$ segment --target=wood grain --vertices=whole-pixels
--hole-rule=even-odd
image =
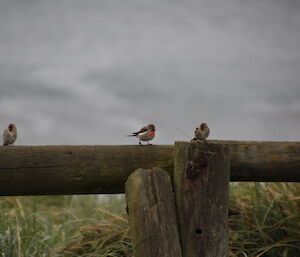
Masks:
[[[169,170],[169,173],[173,168],[173,146],[50,146],[12,147],[0,147],[0,195],[42,195],[65,194],[87,194],[110,193],[124,193],[125,187],[125,182],[130,174],[139,167],[150,168],[157,166]]]
[[[172,177],[174,166],[174,145],[166,145],[141,146],[135,145],[128,146],[124,145],[120,146],[113,146],[5,146],[0,147],[0,195],[30,195],[75,194],[120,193],[124,193],[125,182],[131,172],[139,168],[146,168],[159,167],[165,169]],[[265,181],[300,182],[300,142],[258,142],[236,141],[207,141],[211,143],[226,144],[230,148],[231,168],[230,181]]]
[[[157,168],[151,169],[138,169],[130,175],[126,184],[126,197],[128,209],[129,223],[130,232],[133,244],[133,255],[140,257],[181,257],[181,249],[179,239],[178,228],[175,209],[175,205],[171,181],[168,173],[161,169]]]
[[[194,143],[176,142],[175,149],[175,167],[173,181],[175,194],[177,214],[181,241],[182,253],[183,257],[225,257],[228,253],[228,215],[229,193],[229,175],[230,167],[229,150],[227,146],[221,144],[209,143],[204,144]]]

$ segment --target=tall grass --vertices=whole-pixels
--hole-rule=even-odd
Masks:
[[[90,196],[60,196],[26,197],[4,197],[0,198],[0,256],[7,257],[29,257],[33,256],[38,257],[48,257],[68,256],[68,252],[64,250],[69,246],[77,243],[84,239],[86,235],[86,228],[90,227],[96,230],[97,226],[102,222],[107,222],[111,217],[110,212],[114,212],[120,214],[125,208],[124,197],[116,196],[108,196],[104,199],[100,199],[96,196],[92,195]],[[100,206],[106,210],[107,211],[101,211]]]
[[[241,211],[241,215],[230,220],[230,243],[232,256],[267,257],[293,257],[300,256],[300,183],[257,183],[233,183],[231,187],[231,203],[232,207]]]
[[[57,257],[73,257],[77,256],[94,257],[132,257],[132,248],[128,232],[128,224],[125,209],[124,195],[102,197],[92,195],[88,196],[55,196],[33,197],[0,197],[0,257],[38,257],[42,256]],[[230,257],[295,257],[300,256],[300,184],[286,183],[231,183],[231,208],[242,212],[239,216],[230,217]]]

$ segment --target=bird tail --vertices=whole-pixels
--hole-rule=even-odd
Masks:
[[[140,133],[138,132],[133,132],[133,133],[129,135],[125,135],[129,137],[133,136],[133,137],[138,135]]]

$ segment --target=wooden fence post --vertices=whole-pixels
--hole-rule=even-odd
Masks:
[[[230,161],[229,154],[229,150],[227,146],[220,144],[196,142],[175,142],[175,149],[174,178],[174,186],[178,221],[181,240],[182,253],[183,257],[223,257],[228,256],[228,216]]]
[[[128,209],[129,222],[129,226],[133,244],[133,253],[135,257],[182,257],[178,231],[178,226],[176,218],[175,205],[171,181],[169,175],[163,170],[159,168],[154,168],[152,169],[139,169],[130,175],[126,183],[125,190]]]

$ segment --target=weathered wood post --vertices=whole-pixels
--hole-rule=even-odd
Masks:
[[[175,142],[175,149],[174,178],[174,185],[177,213],[181,242],[182,253],[183,257],[225,257],[228,253],[228,214],[229,192],[229,181],[230,165],[229,150],[227,146],[220,144],[201,142]]]
[[[172,186],[170,177],[165,171],[159,168],[154,168],[152,169],[139,169],[132,173],[127,180],[125,188],[129,220],[129,226],[133,244],[133,253],[135,257],[182,257],[181,251],[179,237]]]

